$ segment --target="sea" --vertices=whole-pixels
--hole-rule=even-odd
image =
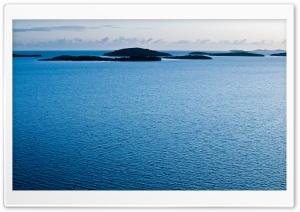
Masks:
[[[15,51],[19,54],[41,54],[42,57],[13,58],[13,190],[210,190],[286,190],[286,58],[273,56],[257,57],[212,57],[212,60],[186,60],[166,59],[151,62],[53,61],[38,61],[42,59],[63,55],[87,55],[102,56],[105,51]],[[185,55],[186,51],[164,51],[176,55]]]

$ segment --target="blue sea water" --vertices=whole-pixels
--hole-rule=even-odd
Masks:
[[[41,58],[13,58],[13,190],[286,190],[286,58],[266,56],[262,58],[248,57],[213,57],[213,60],[164,60],[157,62],[87,62],[37,61]],[[35,52],[16,52],[29,54],[40,53],[45,58],[62,55],[103,55],[101,51],[39,51]],[[170,52],[175,55],[183,52]]]

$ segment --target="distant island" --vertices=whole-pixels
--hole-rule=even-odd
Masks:
[[[134,56],[117,58],[113,58],[94,56],[76,56],[63,55],[59,56],[47,59],[42,59],[38,61],[159,61],[162,59],[159,57],[152,57]]]
[[[110,52],[103,54],[107,57],[94,56],[77,56],[63,55],[47,59],[42,59],[39,61],[159,61],[164,57],[171,57],[172,55],[168,53],[160,52],[147,49],[139,48],[124,48],[126,49],[115,50],[117,51]],[[207,57],[205,56],[196,56],[199,58],[192,58],[195,59],[200,59],[200,57]],[[188,59],[186,58],[170,58],[173,59]]]
[[[41,59],[38,61],[117,61],[143,61],[161,61],[161,57],[138,56],[122,57],[117,57],[113,58],[96,56],[76,56],[64,55],[46,59]],[[187,55],[185,56],[173,56],[163,57],[163,58],[170,59],[212,59],[211,57],[205,56],[197,56]]]
[[[188,55],[184,56],[171,56],[165,57],[163,58],[170,59],[212,59],[211,57],[200,55],[195,56],[193,55]]]
[[[264,57],[264,55],[260,54],[252,53],[244,51],[230,51],[232,52],[216,53],[200,52],[190,52],[189,55],[201,55],[218,56],[237,56],[254,57]]]
[[[105,53],[104,56],[134,56],[151,57],[170,56],[172,56],[172,55],[168,53],[160,52],[152,50],[140,48],[126,48],[124,49],[116,50],[112,52]]]
[[[13,57],[40,57],[43,55],[38,54],[26,55],[28,54],[13,54]]]
[[[286,56],[286,52],[282,53],[271,54],[270,56]]]
[[[255,49],[257,50],[253,50],[249,52],[260,54],[262,54],[266,56],[268,55],[269,56],[272,54],[283,53],[287,51],[280,49],[273,50],[261,49]]]
[[[121,61],[160,61],[163,59],[176,59],[199,60],[208,60],[213,58],[210,56],[233,56],[256,57],[264,57],[264,55],[246,51],[240,50],[234,50],[227,52],[205,52],[197,51],[188,53],[188,55],[176,56],[172,56],[171,54],[147,49],[139,48],[124,48],[126,49],[121,49],[110,52],[104,53],[104,56],[76,56],[64,55],[58,56],[51,58],[45,59],[41,59],[38,61],[116,61],[114,62]],[[13,54],[14,57],[41,57],[41,55],[27,55]],[[271,56],[286,56],[286,52],[282,53],[271,54]]]

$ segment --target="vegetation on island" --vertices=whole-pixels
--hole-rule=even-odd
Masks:
[[[13,57],[40,57],[43,55],[37,54],[28,55],[26,54],[15,54],[14,52]]]
[[[163,59],[184,59],[199,60],[203,60],[212,59],[211,55],[212,56],[235,56],[256,57],[264,57],[264,55],[246,51],[240,50],[231,51],[227,52],[200,52],[202,51],[191,52],[187,55],[179,56],[173,56],[168,53],[160,52],[147,49],[139,48],[126,48],[106,53],[105,52],[104,57],[98,56],[77,56],[63,55],[51,58],[45,59],[40,59],[40,61],[160,61]],[[14,57],[41,57],[41,55],[27,55],[13,54]],[[271,56],[286,56],[286,52],[282,53],[271,54]]]
[[[94,56],[77,56],[61,55],[63,56],[59,56],[47,59],[42,59],[39,61],[159,61],[162,59],[159,57],[152,57],[134,56],[127,57],[113,58],[104,57]]]
[[[170,59],[212,59],[211,57],[200,55],[195,56],[193,55],[187,55],[183,56],[173,56],[165,57],[163,58]]]
[[[160,52],[152,50],[140,48],[126,48],[124,49],[116,50],[112,52],[105,53],[104,56],[135,56],[152,57],[168,56],[172,56],[172,55],[168,53]]]
[[[285,57],[286,56],[286,52],[282,53],[271,54],[270,56],[284,56]]]
[[[200,52],[196,51],[198,52],[190,52],[189,55],[208,55],[211,53],[204,52]]]
[[[200,52],[192,52],[188,54],[191,55],[201,55],[218,56],[238,56],[255,57],[264,57],[264,55],[260,54],[253,53],[244,51],[229,51],[231,52],[217,53]]]

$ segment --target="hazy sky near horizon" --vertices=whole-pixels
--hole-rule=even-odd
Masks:
[[[238,49],[245,50],[266,49],[270,50],[281,49],[286,49],[286,25],[285,20],[13,20],[13,50],[105,50],[136,47],[147,48],[159,50],[227,50]]]

